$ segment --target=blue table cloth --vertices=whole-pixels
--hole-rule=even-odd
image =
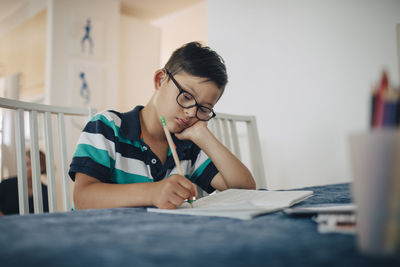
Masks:
[[[76,211],[64,213],[0,217],[0,266],[162,266],[400,266],[400,258],[396,256],[389,258],[378,258],[362,255],[356,249],[355,235],[333,234],[318,234],[316,223],[308,217],[291,217],[281,212],[261,216],[245,221],[226,218],[147,213],[145,208],[120,208],[114,209]],[[304,205],[328,203],[351,203],[350,187],[347,183],[327,186],[306,188],[314,191],[314,196],[298,205]]]

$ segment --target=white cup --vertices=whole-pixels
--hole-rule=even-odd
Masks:
[[[400,232],[400,130],[377,129],[367,133],[351,135],[349,139],[350,153],[354,180],[353,187],[353,195],[357,208],[357,242],[359,250],[363,253],[374,255],[390,255],[396,253],[399,248]]]

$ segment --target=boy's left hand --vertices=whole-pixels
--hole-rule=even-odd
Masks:
[[[193,142],[202,136],[202,133],[204,133],[204,131],[208,131],[207,124],[207,122],[205,121],[198,121],[191,126],[185,129],[181,132],[179,133],[175,133],[175,135],[178,139],[185,140],[190,140]]]

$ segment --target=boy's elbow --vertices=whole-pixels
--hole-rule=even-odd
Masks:
[[[245,183],[243,185],[243,189],[247,189],[252,190],[256,189],[256,184],[252,174],[251,173],[247,168],[247,173],[245,174],[248,174],[244,176],[246,176],[246,179],[244,179]]]
[[[84,209],[83,204],[82,206],[82,202],[80,190],[75,187],[73,193],[73,198],[74,206],[76,210],[80,210]]]
[[[252,185],[248,188],[254,190],[256,189],[256,185],[254,181],[253,181]]]
[[[75,181],[73,193],[73,198],[75,209],[80,210],[85,209],[92,208],[91,201],[89,196],[91,192],[87,189],[92,185],[99,182],[98,180],[85,174],[81,173],[77,173],[75,177]]]
[[[249,189],[254,190],[256,189],[256,184],[252,176],[250,176],[249,181],[247,184],[247,188],[245,189]]]
[[[238,184],[237,187],[238,188],[250,190],[252,190],[256,189],[256,184],[254,179],[250,172],[247,173],[249,174],[241,176],[247,177],[244,179],[242,178],[239,186]]]
[[[242,189],[255,190],[256,188],[256,184],[254,179],[252,175],[249,173],[247,176],[247,178],[242,180],[241,185],[238,187]]]

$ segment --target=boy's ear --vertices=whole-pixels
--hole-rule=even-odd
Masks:
[[[155,89],[158,89],[161,85],[164,80],[165,80],[166,76],[165,72],[161,69],[155,72],[154,79],[154,83]]]

